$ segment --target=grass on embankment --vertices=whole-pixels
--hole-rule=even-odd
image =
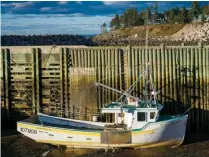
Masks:
[[[182,24],[157,24],[155,25],[149,25],[149,36],[154,37],[170,36],[176,33],[180,30],[186,25]],[[121,28],[117,30],[111,31],[108,33],[106,34],[113,34],[125,37],[132,36],[137,34],[139,36],[137,37],[142,37],[144,38],[146,31],[146,26],[137,26],[139,27],[127,28]]]

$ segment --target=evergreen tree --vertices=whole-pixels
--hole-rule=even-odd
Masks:
[[[182,24],[187,23],[189,22],[188,17],[188,10],[184,7],[180,10],[179,19],[179,23],[184,23]]]
[[[205,15],[209,15],[209,5],[205,5],[207,6],[203,6],[202,9],[202,13]]]
[[[137,11],[136,7],[134,7],[126,9],[124,13],[121,17],[121,22],[124,28],[125,27],[130,27],[139,26],[141,22],[141,21],[138,15],[138,11]]]
[[[206,18],[203,14],[201,17],[201,22],[205,22],[206,20]]]
[[[180,11],[179,8],[173,8],[169,10],[164,12],[164,14],[165,14],[167,18],[167,22],[170,23],[180,22],[179,21],[179,15]]]
[[[107,32],[107,27],[106,23],[103,23],[101,26],[101,33],[103,34]]]
[[[116,29],[120,28],[120,19],[118,14],[117,13],[113,19],[112,19],[110,23],[110,27]]]
[[[147,23],[147,19],[149,22],[149,20],[151,17],[152,16],[151,11],[152,7],[148,7],[144,12],[143,10],[143,17],[144,23]],[[147,18],[147,10],[148,12],[148,19]]]
[[[195,18],[199,18],[198,17],[201,13],[201,9],[199,3],[200,2],[194,1],[193,1],[191,5],[191,9],[189,11],[189,17],[191,21]]]
[[[123,15],[121,17],[121,22],[124,28],[128,27],[128,15],[126,10]]]
[[[141,11],[138,15],[138,21],[139,25],[144,25],[145,21],[144,20],[144,13]]]
[[[156,2],[153,7],[153,15],[152,15],[154,22],[157,22],[158,16],[158,6]]]

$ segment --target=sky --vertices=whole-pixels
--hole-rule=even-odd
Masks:
[[[152,1],[19,1],[2,1],[1,4],[1,33],[9,35],[12,34],[22,35],[45,34],[68,34],[91,35],[98,34],[101,32],[100,25],[105,22],[108,26],[115,13],[122,14],[124,10],[130,7],[136,7],[138,11],[143,10],[149,6],[156,3]],[[161,12],[168,9],[176,7],[184,7],[189,8],[191,4],[191,1],[166,1],[162,2],[158,1],[158,11]],[[209,5],[209,2],[205,1],[203,2],[199,2],[201,6],[204,5]]]

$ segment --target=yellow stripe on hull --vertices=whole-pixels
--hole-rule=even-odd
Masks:
[[[42,126],[29,125],[29,124],[18,123],[17,126],[20,127],[24,127],[32,129],[43,130],[45,130],[55,132],[63,133],[72,134],[83,135],[96,136],[100,136],[100,132],[95,132],[97,133],[91,132],[87,132],[83,131],[85,132],[80,131],[66,130],[60,129],[50,128],[46,126],[42,127]]]
[[[132,132],[132,135],[139,135],[150,134],[154,133],[156,129],[152,130],[150,130],[140,131]]]
[[[76,147],[76,146],[80,147],[84,147],[99,148],[103,148],[112,147],[117,148],[115,147],[131,148],[137,149],[142,148],[150,148],[155,147],[166,146],[173,147],[178,146],[183,143],[183,140],[172,140],[163,142],[155,143],[151,143],[135,144],[129,143],[131,144],[103,144],[95,142],[72,142],[56,141],[42,140],[38,140],[35,142],[48,143],[54,145],[66,145],[68,147]]]
[[[76,131],[70,130],[69,130],[50,128],[46,126],[41,127],[43,126],[30,125],[30,124],[17,123],[17,126],[20,127],[24,127],[32,129],[37,129],[56,132],[63,133],[72,134],[83,135],[96,136],[100,136],[100,132],[90,132],[80,131],[74,130]],[[143,131],[140,131],[132,132],[132,135],[138,135],[151,134],[155,132],[155,130],[147,130]]]

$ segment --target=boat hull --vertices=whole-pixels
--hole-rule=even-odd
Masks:
[[[88,148],[146,148],[160,146],[165,146],[174,147],[180,145],[184,140],[185,133],[187,120],[188,116],[184,115],[185,116],[180,116],[169,120],[152,123],[150,123],[141,129],[130,130],[130,137],[131,139],[127,142],[122,143],[120,142],[103,142],[101,136],[104,131],[102,130],[93,130],[78,128],[64,128],[52,126],[44,125],[37,123],[31,122],[30,120],[26,121],[22,121],[17,123],[17,130],[21,133],[30,138],[38,142],[47,143],[55,145],[66,145],[67,147]],[[32,118],[37,120],[37,117]]]

